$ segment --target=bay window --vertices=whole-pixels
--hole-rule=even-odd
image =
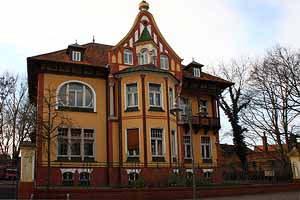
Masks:
[[[152,156],[155,157],[162,157],[163,155],[163,150],[164,146],[163,141],[163,129],[156,128],[152,128],[151,131],[151,148]]]
[[[126,108],[134,107],[138,107],[138,92],[137,83],[133,83],[131,84],[127,84],[126,87]]]
[[[150,107],[162,107],[162,100],[161,89],[161,85],[159,84],[150,83],[149,86],[149,101]]]
[[[130,157],[139,157],[139,129],[135,128],[133,129],[127,129],[127,156]]]

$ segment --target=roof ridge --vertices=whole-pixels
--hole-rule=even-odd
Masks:
[[[36,58],[38,57],[47,55],[57,53],[62,52],[67,50],[67,48],[65,48],[63,49],[54,51],[42,54],[40,54],[26,58],[29,59]],[[93,44],[102,45],[110,47],[114,47],[111,45],[110,45],[98,43],[88,42],[90,43],[86,43],[79,46],[87,46]]]

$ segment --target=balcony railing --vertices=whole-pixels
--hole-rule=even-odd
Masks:
[[[203,128],[207,128],[218,129],[220,128],[220,119],[218,118],[207,117],[199,116],[192,116],[192,125],[195,126]],[[188,117],[184,115],[181,115],[179,119],[181,121],[179,122],[186,123],[187,125],[188,121]]]

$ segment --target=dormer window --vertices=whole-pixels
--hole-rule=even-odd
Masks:
[[[194,77],[200,77],[201,74],[201,70],[198,68],[193,68],[193,73]]]
[[[127,49],[125,49],[124,52],[124,64],[132,65],[133,63],[133,54],[131,50]]]
[[[72,61],[81,61],[81,52],[79,51],[72,51]]]
[[[165,55],[161,55],[160,58],[160,68],[166,70],[170,69],[169,68],[169,61],[167,56]]]
[[[148,49],[142,49],[140,53],[139,54],[138,59],[138,63],[141,65],[149,64],[148,51]]]

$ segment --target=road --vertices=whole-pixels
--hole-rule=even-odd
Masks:
[[[300,191],[297,191],[293,192],[288,192],[278,193],[266,194],[248,195],[231,197],[227,197],[209,198],[201,198],[201,200],[300,200]]]

